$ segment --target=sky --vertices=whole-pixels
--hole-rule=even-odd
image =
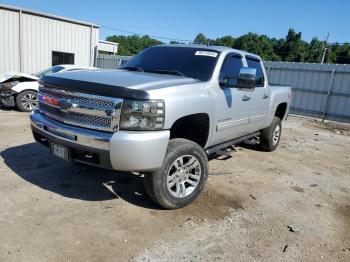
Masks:
[[[93,23],[100,25],[100,39],[104,40],[109,35],[119,34],[128,35],[127,33],[109,29],[114,28],[137,33],[192,41],[198,33],[203,33],[210,38],[215,38],[230,35],[236,37],[251,32],[268,35],[269,37],[284,38],[289,28],[302,32],[303,39],[309,41],[314,37],[324,40],[327,34],[330,33],[329,42],[350,42],[350,0],[342,0],[325,1],[319,0],[251,0],[247,1],[241,0],[237,1],[233,0],[174,0],[170,1],[162,0],[113,0],[101,0],[97,1],[79,0],[61,0],[57,1],[41,0],[0,0],[0,4],[4,4],[21,7]]]

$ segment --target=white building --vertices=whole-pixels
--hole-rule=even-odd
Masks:
[[[11,71],[17,71],[29,73],[37,72],[52,65],[61,64],[75,64],[80,65],[93,66],[96,56],[98,45],[99,29],[98,25],[30,10],[4,5],[0,5],[0,73]]]
[[[103,51],[109,54],[116,55],[118,51],[118,43],[108,41],[100,40],[99,39],[98,45],[98,49],[99,51]]]

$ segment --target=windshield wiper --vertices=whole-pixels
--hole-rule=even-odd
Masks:
[[[129,66],[125,67],[121,67],[120,69],[128,70],[131,71],[135,71],[144,72],[144,71],[141,67],[137,66]]]
[[[180,76],[187,77],[186,75],[179,71],[175,70],[147,70],[147,72],[151,73],[166,74],[175,75]]]

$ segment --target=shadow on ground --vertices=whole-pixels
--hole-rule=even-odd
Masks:
[[[160,208],[152,202],[146,194],[143,185],[143,177],[125,172],[119,172],[90,167],[67,162],[57,159],[49,154],[48,149],[37,143],[31,143],[6,149],[0,153],[6,165],[16,174],[25,180],[43,189],[51,191],[65,197],[89,201],[101,201],[120,198],[132,204],[146,208],[155,209]]]
[[[0,111],[16,111],[16,108],[14,107],[7,107],[0,105]]]

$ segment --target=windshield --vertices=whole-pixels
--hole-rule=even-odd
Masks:
[[[201,81],[208,81],[211,77],[219,55],[219,52],[203,48],[158,46],[155,46],[147,49],[138,54],[120,68],[126,70],[141,71],[162,74],[169,74],[188,77],[200,80]]]
[[[35,76],[39,77],[39,78],[48,74],[52,73],[56,73],[64,69],[64,67],[60,66],[53,66],[51,67],[50,67],[37,73],[33,74]]]

